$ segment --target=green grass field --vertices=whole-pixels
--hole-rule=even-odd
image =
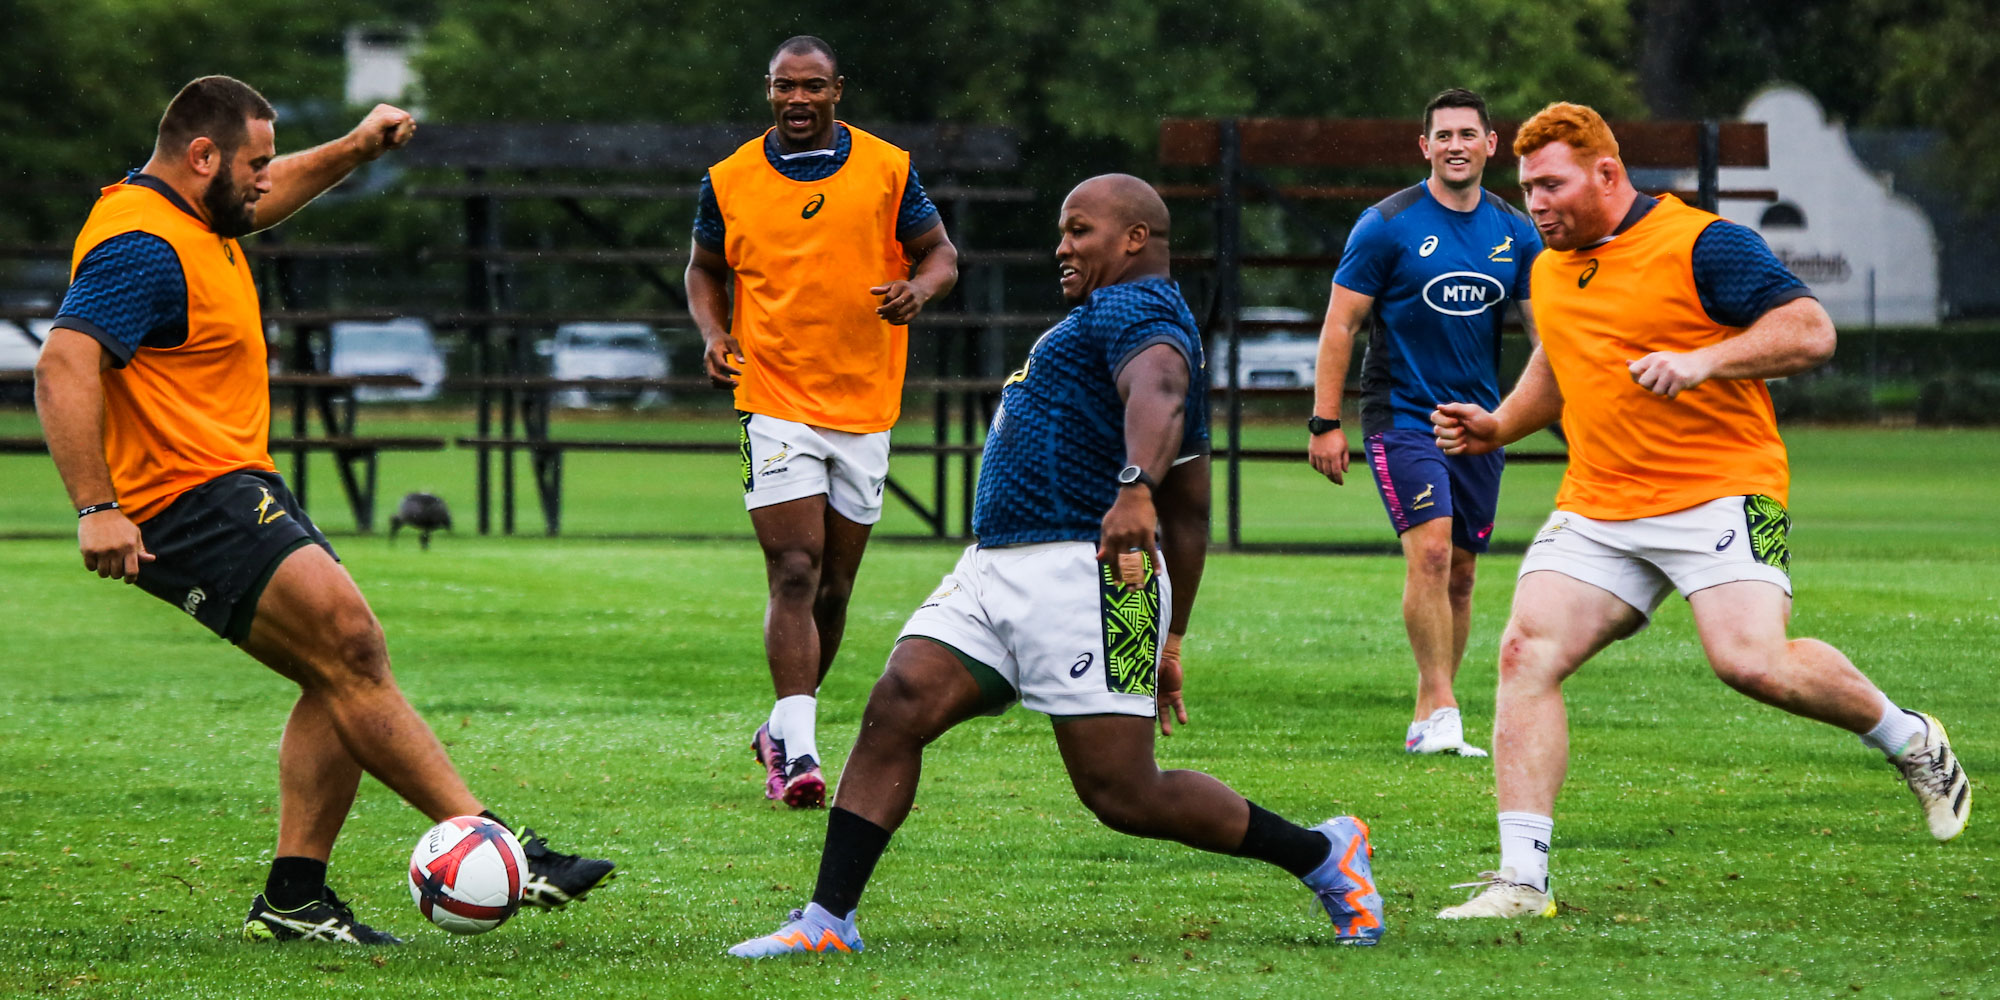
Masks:
[[[236,931],[272,853],[276,742],[289,700],[286,684],[147,595],[80,572],[59,487],[44,457],[0,457],[0,605],[9,624],[0,682],[0,995],[159,996],[1106,997],[1989,997],[2000,995],[2000,848],[1986,779],[2000,755],[2000,603],[1991,568],[2000,560],[2000,432],[1793,430],[1797,632],[1834,640],[1901,702],[1944,717],[1976,787],[1973,826],[1954,844],[1936,845],[1893,771],[1851,737],[1748,702],[1711,679],[1679,600],[1645,634],[1604,654],[1569,685],[1574,759],[1555,828],[1559,919],[1501,926],[1444,924],[1429,915],[1462,895],[1447,887],[1496,864],[1490,770],[1479,761],[1411,759],[1399,750],[1414,680],[1397,612],[1401,564],[1394,556],[1216,555],[1187,645],[1193,723],[1160,746],[1162,763],[1214,772],[1265,806],[1306,822],[1353,811],[1373,824],[1389,935],[1378,949],[1339,950],[1309,894],[1275,868],[1108,833],[1073,799],[1043,718],[1018,710],[952,732],[932,750],[918,804],[861,905],[865,955],[752,964],[723,956],[729,943],[770,929],[810,892],[825,816],[770,808],[746,745],[769,700],[757,630],[763,605],[760,561],[748,540],[442,537],[430,550],[347,534],[334,539],[386,625],[400,681],[484,798],[511,821],[620,862],[623,876],[570,912],[527,915],[487,936],[460,940],[423,924],[404,888],[405,858],[426,821],[370,780],[334,857],[334,881],[364,919],[411,939],[394,951],[242,944]],[[571,529],[577,534],[746,534],[727,457],[579,456],[571,462]],[[822,694],[821,744],[837,771],[897,626],[954,561],[954,546],[895,542],[870,549],[840,661]],[[1359,478],[1336,493],[1301,468],[1254,466],[1245,516],[1252,541],[1372,541],[1388,533],[1371,485]],[[1474,731],[1490,724],[1495,648],[1518,557],[1487,559],[1461,692]],[[469,513],[470,458],[452,453],[385,457],[383,495],[434,485]],[[1544,516],[1558,470],[1525,464],[1509,472],[1498,537],[1519,547]],[[313,494],[329,528],[346,526],[324,469]],[[913,532],[915,520],[897,510],[884,531]]]

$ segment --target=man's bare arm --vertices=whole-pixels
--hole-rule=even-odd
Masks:
[[[281,156],[270,162],[271,190],[255,203],[255,228],[261,230],[275,226],[345,178],[355,168],[407,143],[416,129],[414,118],[407,112],[385,104],[376,106],[348,135],[313,148]]]
[[[704,370],[716,387],[734,387],[743,360],[739,346],[730,331],[730,289],[733,282],[733,271],[724,255],[694,243],[684,276],[689,312],[704,342]]]
[[[1764,379],[1790,376],[1818,366],[1833,356],[1837,338],[1831,318],[1815,298],[1798,298],[1767,311],[1741,333],[1692,352],[1655,352],[1628,364],[1634,381],[1655,394],[1672,398],[1711,379]]]
[[[905,251],[915,263],[909,279],[892,281],[870,289],[870,293],[883,297],[876,313],[892,323],[906,324],[916,317],[929,301],[948,293],[956,283],[958,254],[940,220],[937,224],[903,244]]]
[[[103,449],[104,401],[101,374],[112,359],[91,336],[62,326],[51,330],[36,366],[35,397],[45,440],[74,507],[78,509],[117,500]],[[142,563],[151,561],[137,528],[120,509],[97,512],[78,520],[79,544],[85,568],[107,578],[135,580]]]
[[[1315,374],[1315,398],[1313,414],[1327,420],[1337,420],[1341,417],[1345,383],[1351,360],[1353,342],[1360,325],[1372,308],[1373,297],[1333,284],[1319,342]],[[1313,468],[1337,485],[1342,485],[1349,461],[1348,437],[1342,428],[1308,438],[1308,459]]]

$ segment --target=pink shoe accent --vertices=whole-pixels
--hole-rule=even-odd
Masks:
[[[813,767],[796,775],[782,785],[782,796],[787,805],[800,809],[822,808],[825,803],[825,782],[820,768]]]
[[[757,729],[751,745],[758,763],[767,769],[766,798],[772,800],[779,799],[786,789],[786,781],[784,771],[784,754],[781,743],[770,736],[768,722]]]

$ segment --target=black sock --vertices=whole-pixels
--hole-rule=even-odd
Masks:
[[[816,885],[811,900],[838,918],[844,918],[854,911],[864,888],[892,836],[891,832],[845,809],[835,807],[830,810],[826,839]]]
[[[1296,825],[1253,803],[1246,802],[1249,808],[1249,820],[1242,844],[1233,854],[1265,861],[1277,865],[1301,879],[1321,865],[1331,853],[1331,843],[1326,836],[1316,831]]]
[[[499,817],[490,810],[481,810],[480,816],[493,822],[507,829],[510,833],[514,832],[512,827],[507,824]]]
[[[289,911],[322,898],[328,862],[305,857],[288,856],[273,858],[264,893],[267,904],[278,910]]]

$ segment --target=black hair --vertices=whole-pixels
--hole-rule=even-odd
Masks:
[[[247,139],[249,119],[276,120],[276,112],[268,100],[248,84],[228,76],[213,75],[195,79],[182,88],[169,104],[159,124],[158,147],[165,151],[178,151],[200,136],[209,138],[227,159]]]
[[[1446,89],[1435,96],[1425,105],[1423,119],[1423,134],[1429,135],[1434,111],[1443,108],[1469,108],[1476,111],[1482,130],[1491,130],[1486,102],[1479,94],[1468,89],[1455,87]]]
[[[785,40],[774,50],[767,66],[774,64],[782,56],[788,54],[802,54],[818,53],[824,55],[833,67],[835,76],[839,75],[838,59],[829,43],[819,37],[810,35],[798,35]]]

